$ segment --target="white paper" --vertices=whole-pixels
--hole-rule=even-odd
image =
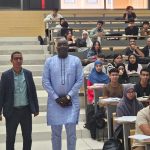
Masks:
[[[95,83],[94,86],[103,87],[105,85],[100,83]]]
[[[136,120],[136,116],[121,116],[123,117],[119,117],[115,118],[116,121],[121,122],[135,122]]]
[[[111,98],[101,99],[100,97],[100,101],[105,102],[118,102],[122,99],[115,97],[117,98]]]
[[[135,135],[129,136],[129,138],[132,138],[136,140],[145,140],[149,139],[150,141],[150,136],[139,134]]]

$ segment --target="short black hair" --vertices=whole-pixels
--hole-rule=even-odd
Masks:
[[[12,60],[15,54],[21,54],[22,56],[22,53],[18,51],[16,51],[12,53],[11,56],[11,60]]]
[[[142,68],[140,72],[141,75],[143,71],[144,73],[144,71],[149,73],[150,75],[150,72],[148,68]]]
[[[143,21],[143,26],[145,24],[149,25],[149,21]]]
[[[109,75],[112,73],[118,73],[119,75],[119,72],[117,68],[113,68],[109,70]]]
[[[99,23],[103,25],[104,23],[104,21],[99,20],[98,22],[97,20],[97,25]]]
[[[101,53],[97,55],[97,58],[104,58],[105,60],[105,55],[102,53]]]

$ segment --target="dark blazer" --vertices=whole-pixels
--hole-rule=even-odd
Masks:
[[[8,70],[3,73],[2,74],[0,84],[0,114],[2,113],[2,109],[3,109],[3,113],[4,117],[9,117],[13,113],[14,97],[14,77],[13,70],[11,69],[9,70]],[[33,79],[32,74],[31,72],[25,69],[23,69],[24,74],[26,82],[27,88],[27,96],[29,103],[30,110],[32,114],[39,112],[39,108],[37,96],[36,89]]]
[[[143,54],[144,52],[144,57],[150,57],[149,54],[149,50],[148,46],[145,46],[142,50]]]

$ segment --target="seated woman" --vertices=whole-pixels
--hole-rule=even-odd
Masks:
[[[86,42],[87,47],[91,48],[93,44],[92,40],[91,40],[87,31],[83,30],[82,35],[82,40],[83,38]]]
[[[115,97],[122,98],[123,94],[123,87],[118,81],[119,76],[119,72],[117,68],[112,68],[109,72],[110,83],[109,83],[106,85],[104,85],[103,90],[103,97],[107,98],[108,97]]]
[[[117,117],[128,116],[136,116],[139,110],[141,110],[143,107],[142,103],[137,100],[136,97],[136,93],[134,87],[134,85],[130,84],[129,84],[125,86],[124,89],[122,101],[118,103],[117,107],[116,112]]]
[[[72,52],[70,51],[75,51],[75,48],[74,48],[76,45],[75,40],[73,36],[72,30],[67,30],[66,34],[65,35],[66,40],[68,41],[69,51]]]
[[[109,72],[112,68],[116,68],[118,64],[119,64],[123,62],[123,58],[121,54],[114,54],[113,61],[114,62],[108,63],[107,68],[107,74],[109,74]]]
[[[94,67],[91,72],[88,79],[87,84],[89,86],[93,85],[95,83],[100,83],[105,84],[109,83],[109,78],[106,74],[102,72],[103,63],[101,61],[97,60],[96,59]],[[88,89],[87,93],[88,99],[88,103],[91,104],[94,102],[94,91],[90,89]]]
[[[63,28],[67,29],[69,25],[68,26],[68,22],[64,19],[66,18],[60,18],[60,24],[59,24],[55,26],[56,30],[55,28],[54,32],[58,32],[57,35],[59,36],[63,36],[65,35],[61,35],[61,29]]]
[[[137,100],[136,97],[136,93],[134,89],[134,86],[131,84],[129,84],[124,87],[123,97],[122,99],[117,105],[116,113],[117,117],[128,116],[136,116],[139,110],[141,110],[143,107],[142,103]],[[118,138],[122,139],[123,142],[123,132],[122,125],[118,124],[116,124],[115,129],[116,133],[118,130],[119,132]],[[130,146],[130,141],[129,144]]]
[[[117,68],[119,72],[119,77],[118,81],[120,84],[124,84],[128,83],[128,77],[125,67],[126,66],[122,63],[121,63],[117,65]]]
[[[138,63],[138,59],[136,55],[134,54],[130,54],[128,58],[128,64],[126,66],[126,70],[128,75],[131,74],[138,73],[139,75],[142,68],[142,65]]]
[[[102,54],[101,46],[99,41],[94,41],[93,44],[92,48],[90,49],[87,55],[88,60],[89,59],[93,59],[91,60],[94,61],[96,60],[96,55],[100,54],[101,52]]]

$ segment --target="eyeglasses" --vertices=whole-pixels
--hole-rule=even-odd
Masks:
[[[12,59],[16,61],[19,60],[23,60],[23,58],[21,57],[15,57]]]
[[[127,93],[131,94],[129,93],[135,93],[135,91],[128,91]]]

